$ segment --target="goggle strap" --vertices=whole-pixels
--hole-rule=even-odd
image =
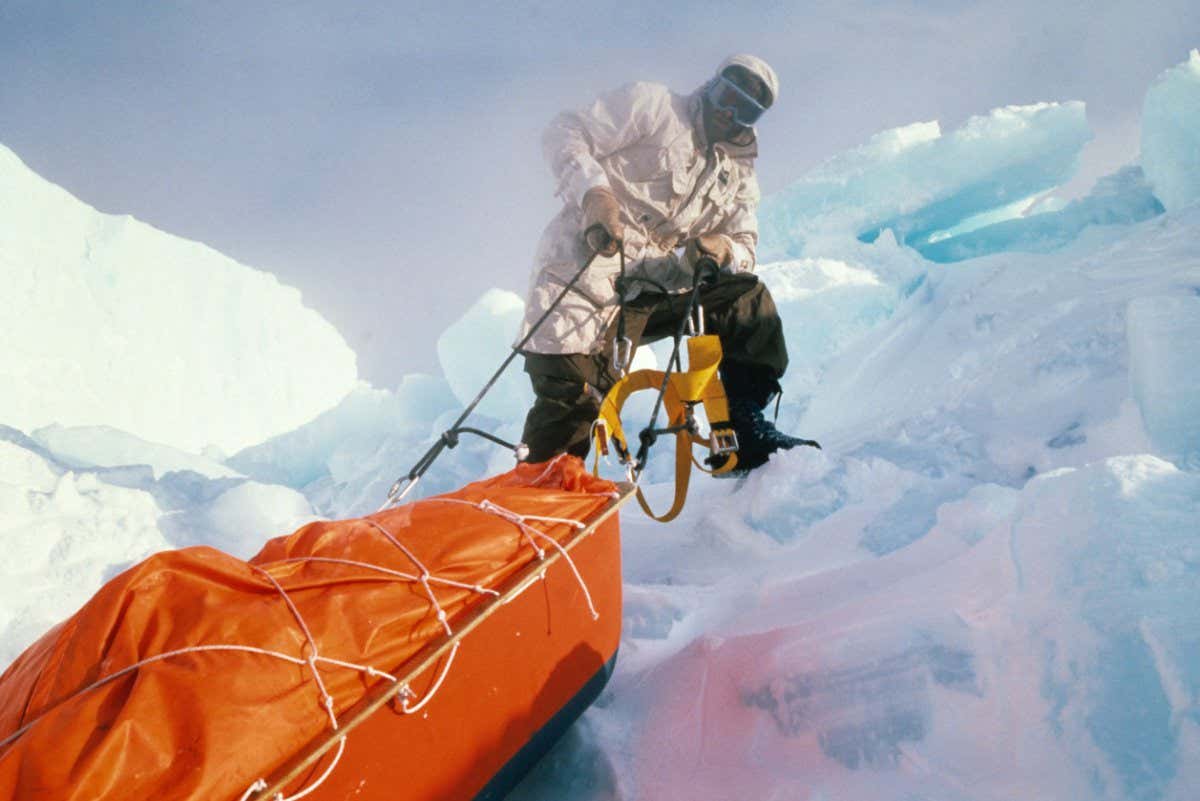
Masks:
[[[709,93],[710,100],[719,108],[732,113],[736,122],[741,125],[748,127],[753,125],[767,109],[752,96],[730,79],[723,75],[718,75],[711,86]],[[744,120],[739,112],[744,110],[739,108],[739,104],[727,105],[719,102],[716,96],[718,88],[727,87],[733,89],[736,95],[747,103],[750,107],[745,110],[750,112],[750,120]]]

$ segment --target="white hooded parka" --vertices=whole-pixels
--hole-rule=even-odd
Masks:
[[[589,188],[607,186],[617,198],[625,228],[624,248],[627,275],[647,278],[674,292],[691,289],[691,271],[675,251],[691,239],[704,234],[724,234],[733,242],[733,262],[726,269],[737,272],[754,270],[758,228],[756,212],[760,194],[754,168],[757,144],[752,128],[743,143],[705,142],[702,89],[685,97],[655,83],[634,83],[602,96],[586,109],[559,114],[542,137],[544,154],[557,180],[564,207],[545,229],[538,248],[519,343],[591,254],[584,245],[581,200]],[[619,274],[619,257],[599,256],[524,347],[525,352],[548,354],[594,353],[604,346],[604,336],[617,311],[616,280]],[[634,280],[625,296],[630,299],[647,286]]]

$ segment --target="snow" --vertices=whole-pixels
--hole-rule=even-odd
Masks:
[[[290,533],[301,526],[318,519],[305,495],[286,487],[247,481],[234,484],[209,500],[191,504],[165,521],[165,526],[175,534],[174,545],[179,546],[219,543],[222,550],[243,559],[248,559],[259,551],[266,539]]]
[[[194,452],[211,445],[228,453],[292,429],[339,401],[356,383],[355,356],[332,326],[302,303],[298,292],[267,273],[250,269],[201,244],[174,237],[131,218],[100,213],[30,171],[13,152],[0,145],[0,279],[5,289],[5,313],[0,316],[0,370],[0,420],[26,431],[55,423],[65,426],[107,425],[147,440]]]
[[[1200,296],[1178,296],[1163,295],[1139,297],[1129,303],[1128,326],[1132,389],[1148,431],[1158,450],[1179,463],[1200,467]]]
[[[5,559],[0,560],[0,663],[7,664],[42,633],[74,612],[106,580],[124,567],[170,545],[156,526],[161,511],[152,496],[141,490],[116,486],[100,479],[95,473],[73,473],[38,450],[36,444],[11,428],[0,427],[0,537],[4,542]]]
[[[623,514],[624,635],[616,673],[602,697],[509,800],[713,799],[1005,801],[1018,798],[1192,801],[1200,778],[1200,235],[1200,183],[1185,136],[1152,115],[1184,104],[1198,54],[1148,91],[1143,160],[1104,178],[1087,197],[1063,204],[1050,193],[1068,179],[1088,132],[1080,103],[999,108],[944,136],[936,122],[900,127],[832,160],[766,203],[760,273],[781,308],[791,359],[778,425],[825,446],[782,453],[744,480],[696,480],[681,519],[665,527],[630,509]],[[0,533],[11,556],[0,569],[0,661],[7,661],[127,564],[159,548],[206,543],[245,557],[266,539],[314,518],[374,511],[390,486],[454,421],[504,356],[521,314],[519,298],[493,289],[448,327],[438,343],[443,376],[412,375],[392,391],[353,384],[290,428],[260,436],[223,463],[171,430],[153,437],[118,420],[54,420],[0,429]],[[414,495],[431,494],[510,467],[512,454],[466,435],[429,472]],[[511,440],[519,436],[529,394],[518,364],[470,422]],[[670,453],[651,464],[645,488],[654,509],[667,507]],[[242,398],[212,400],[201,416],[218,423]],[[247,353],[208,364],[241,381]],[[133,381],[113,387],[135,401],[146,388]],[[280,361],[323,363],[304,348]],[[214,318],[181,316],[178,324],[206,327]]]
[[[32,438],[51,453],[60,462],[71,467],[115,467],[129,465],[147,465],[151,468],[156,479],[169,472],[190,470],[210,478],[233,477],[239,475],[236,471],[216,461],[168,446],[147,441],[109,426],[84,426],[66,427],[55,424],[32,431]]]
[[[978,215],[1034,197],[1063,183],[1074,172],[1082,148],[1091,137],[1082,102],[1004,107],[968,120],[962,127],[944,136],[937,122],[922,123],[882,132],[859,148],[834,157],[791,186],[764,201],[760,214],[761,241],[760,262],[798,256],[822,255],[812,251],[849,234],[870,241],[886,228],[894,231],[898,241],[918,249],[943,239],[943,233]]]
[[[7,557],[0,564],[0,664],[6,665],[41,634],[73,613],[106,581],[125,568],[160,550],[200,543],[215,545],[244,559],[254,554],[268,537],[286,533],[315,518],[309,500],[292,489],[249,482],[226,469],[210,476],[185,468],[163,472],[165,460],[152,467],[144,462],[144,442],[109,431],[50,431],[48,447],[8,426],[0,426],[0,537]],[[62,445],[75,453],[85,446],[96,464],[80,467],[80,460],[60,461],[50,449]],[[123,454],[134,453],[137,461],[116,466]],[[177,456],[161,446],[151,452],[151,456]]]
[[[798,400],[810,394],[820,377],[820,368],[847,343],[870,331],[881,321],[889,318],[901,301],[901,293],[864,262],[829,258],[801,258],[763,265],[757,272],[772,293],[783,319],[791,366],[784,379],[785,396],[790,400]]]
[[[947,231],[944,236],[920,248],[922,255],[936,262],[950,262],[1005,251],[1050,252],[1074,241],[1090,226],[1122,225],[1141,221],[1161,214],[1165,208],[1147,185],[1142,169],[1128,165],[1112,175],[1101,178],[1088,196],[1068,202],[1060,208],[1041,208],[1034,206],[1021,215],[1005,215],[988,224]]]
[[[460,406],[464,408],[471,403],[499,364],[511,353],[509,338],[512,331],[517,329],[524,315],[524,300],[515,293],[492,289],[481,296],[461,318],[449,326],[438,339],[437,348],[440,366]],[[521,419],[532,403],[533,395],[527,378],[521,370],[518,359],[517,369],[506,371],[477,407],[478,414],[500,420]]]
[[[1182,209],[1200,200],[1200,87],[1200,50],[1192,50],[1188,60],[1161,75],[1147,93],[1144,104],[1142,123],[1142,164],[1155,193],[1168,210]]]
[[[334,407],[299,428],[242,451],[227,460],[230,466],[261,482],[282,484],[304,492],[324,515],[334,517],[358,515],[376,511],[399,472],[407,470],[430,445],[436,422],[458,406],[445,378],[422,375],[408,375],[394,392],[361,385]],[[436,476],[427,487],[439,491],[461,486],[444,476]]]
[[[927,533],[907,547],[878,557],[832,547],[851,524],[810,528],[800,540],[782,545],[722,520],[725,537],[699,540],[669,531],[670,546],[634,547],[626,572],[650,587],[628,598],[634,615],[668,621],[622,652],[627,664],[593,718],[596,736],[613,760],[619,798],[1189,798],[1199,755],[1180,746],[1197,733],[1199,561],[1194,522],[1200,510],[1200,478],[1151,455],[1116,457],[1039,476],[1019,489],[981,483],[959,500],[941,503]],[[811,470],[822,454],[802,454],[771,465],[775,480]],[[744,492],[754,504],[773,482],[763,479],[723,497],[725,507]],[[626,542],[664,532],[627,524]],[[716,503],[684,523],[709,523]],[[617,746],[617,735],[632,738],[627,750]]]

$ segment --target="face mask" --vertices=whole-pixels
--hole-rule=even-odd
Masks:
[[[712,82],[707,90],[706,95],[710,103],[716,108],[731,113],[735,122],[741,126],[748,127],[752,126],[767,109],[753,97],[732,81],[721,74]]]

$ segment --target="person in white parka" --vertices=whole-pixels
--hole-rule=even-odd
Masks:
[[[585,457],[590,445],[590,429],[605,393],[620,377],[612,367],[620,291],[625,305],[625,334],[635,346],[674,334],[693,286],[693,270],[701,260],[711,260],[721,268],[717,280],[700,290],[706,330],[719,335],[724,353],[720,374],[730,401],[730,421],[739,437],[738,468],[746,471],[765,463],[771,453],[803,442],[778,432],[762,412],[776,392],[788,362],[781,321],[769,292],[754,274],[759,190],[754,167],[758,139],[753,124],[777,100],[779,85],[775,71],[761,58],[743,54],[725,59],[712,79],[690,95],[679,95],[656,83],[634,83],[604,95],[586,109],[558,114],[543,136],[543,151],[556,178],[563,207],[545,230],[538,249],[520,339],[524,338],[593,251],[600,254],[521,350],[537,398],[526,419],[523,437],[533,463],[566,452]],[[619,283],[619,247],[626,258],[626,281]]]

